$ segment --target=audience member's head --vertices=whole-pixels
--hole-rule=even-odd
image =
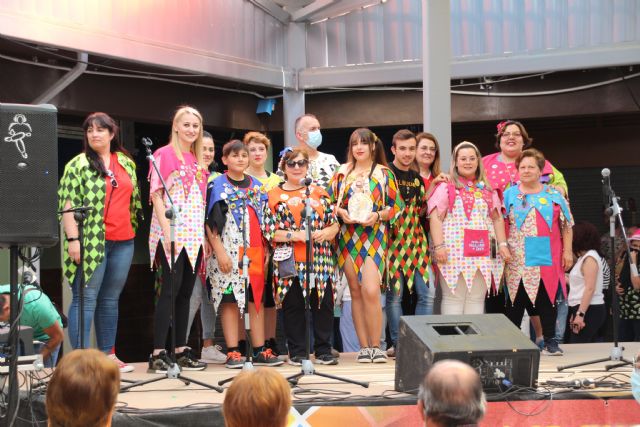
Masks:
[[[46,405],[50,427],[107,427],[111,425],[111,419],[116,402],[120,384],[120,372],[118,366],[103,353],[95,349],[73,350],[63,357],[56,368],[48,385],[46,396]]]
[[[272,370],[262,368],[252,371],[244,371],[235,377],[232,384],[227,391],[223,405],[223,411],[226,427],[242,427],[246,426],[257,427],[285,427],[291,405],[290,387],[282,375]]]
[[[486,402],[481,383],[478,373],[468,365],[462,362],[454,360],[443,360],[433,364],[427,373],[420,389],[418,405],[424,421],[425,425],[443,427],[466,425],[473,425],[479,422],[484,415]]]

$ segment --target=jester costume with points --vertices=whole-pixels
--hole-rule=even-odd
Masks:
[[[306,221],[302,218],[307,188],[291,191],[284,190],[280,184],[268,192],[269,206],[273,215],[274,225],[273,232],[279,229],[295,231],[306,231]],[[322,299],[327,285],[334,286],[336,281],[335,258],[331,242],[314,242],[312,253],[312,271],[310,288],[317,287],[319,303]],[[326,191],[320,187],[312,184],[310,188],[310,194],[312,213],[311,225],[312,231],[324,229],[335,222],[334,208]],[[306,283],[306,242],[293,242],[293,249],[297,275],[301,284]],[[274,263],[274,280],[277,285],[276,290],[279,301],[283,301],[292,283],[294,278],[280,278],[277,263]],[[275,248],[285,244],[272,241]]]
[[[521,282],[530,301],[535,304],[541,280],[551,301],[551,305],[555,303],[554,298],[560,285],[566,297],[566,285],[564,272],[562,266],[562,229],[573,226],[573,219],[567,203],[560,192],[545,184],[541,192],[533,194],[525,194],[516,186],[509,187],[504,194],[504,203],[509,221],[509,233],[508,242],[514,258],[506,267],[506,279],[510,300],[514,301]]]
[[[428,277],[429,251],[427,237],[420,220],[421,216],[421,211],[427,204],[426,189],[418,173],[414,173],[415,180],[408,182],[399,181],[398,185],[401,191],[406,188],[413,188],[413,193],[402,194],[405,205],[390,231],[389,246],[390,258],[389,262],[390,284],[396,294],[400,294],[401,276],[406,280],[407,289],[412,290],[416,274],[420,275],[426,284],[430,283]]]
[[[461,275],[464,283],[470,291],[477,272],[479,272],[488,290],[501,280],[504,269],[504,264],[500,255],[495,258],[491,258],[490,247],[490,242],[496,238],[491,216],[494,211],[501,212],[501,203],[495,190],[488,189],[483,183],[465,179],[461,179],[464,184],[460,189],[452,184],[442,183],[438,185],[429,200],[428,210],[432,215],[436,214],[444,218],[442,227],[444,242],[448,251],[448,263],[436,266],[448,288],[455,292]],[[437,213],[431,213],[435,208]]]
[[[226,252],[232,261],[232,271],[227,274],[221,273],[216,256],[212,255],[208,262],[207,271],[212,287],[212,298],[216,311],[224,295],[233,294],[239,310],[242,314],[245,305],[244,284],[239,263],[242,257],[243,229],[246,235],[244,237],[249,244],[247,254],[250,260],[249,273],[249,281],[257,311],[261,304],[265,281],[264,267],[265,259],[265,248],[263,236],[270,231],[268,199],[264,189],[256,178],[246,175],[243,181],[233,181],[225,174],[216,178],[213,182],[207,206],[207,225],[219,234]],[[246,206],[243,213],[243,205],[246,201]]]
[[[330,195],[337,206],[348,210],[349,199],[359,192],[364,192],[370,197],[373,204],[373,212],[381,211],[389,207],[389,221],[378,221],[371,227],[367,227],[360,224],[342,224],[338,237],[338,265],[342,270],[348,257],[352,260],[354,269],[358,276],[358,280],[362,281],[361,270],[367,257],[371,257],[379,272],[381,279],[381,290],[385,291],[387,284],[384,276],[387,269],[388,223],[394,223],[404,207],[404,203],[399,192],[393,172],[387,167],[376,165],[369,175],[357,175],[349,172],[351,164],[342,164],[331,181]]]

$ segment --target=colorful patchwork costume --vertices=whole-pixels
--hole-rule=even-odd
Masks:
[[[274,226],[272,231],[281,230],[306,231],[306,221],[302,219],[302,213],[305,208],[306,188],[291,191],[285,190],[281,186],[277,186],[268,192],[270,210],[273,216]],[[336,261],[331,242],[314,242],[312,254],[312,271],[310,288],[318,287],[318,302],[322,301],[327,284],[335,287],[336,279]],[[321,230],[335,223],[334,207],[327,192],[313,183],[310,187],[310,196],[312,209],[311,230]],[[297,275],[301,284],[306,283],[306,242],[293,242],[293,249]],[[280,278],[277,263],[274,263],[274,281],[277,285],[276,293],[279,301],[283,301],[293,281],[293,278]],[[274,242],[272,232],[269,236],[274,248],[285,245],[290,243]],[[303,285],[303,291],[307,288]]]
[[[390,230],[389,241],[389,250],[390,258],[389,262],[390,284],[396,294],[400,293],[401,276],[405,277],[407,288],[412,291],[416,273],[420,274],[424,279],[425,284],[429,283],[428,273],[429,257],[429,251],[426,233],[421,223],[421,211],[427,204],[426,189],[419,174],[415,172],[408,176],[415,176],[411,182],[403,183],[399,181],[397,183],[405,205]],[[402,194],[402,188],[413,188],[412,194]],[[400,180],[399,174],[396,179]]]
[[[507,189],[504,194],[504,204],[509,222],[509,234],[508,241],[513,260],[506,266],[506,281],[510,299],[514,301],[521,280],[531,302],[535,304],[541,279],[553,306],[559,283],[566,298],[566,285],[562,262],[562,229],[573,226],[573,219],[567,203],[559,191],[545,184],[541,192],[534,194],[523,194],[517,185]]]
[[[386,167],[377,164],[369,175],[356,175],[348,172],[353,166],[349,164],[342,164],[331,181],[330,195],[338,207],[348,209],[348,201],[357,191],[364,191],[368,193],[373,203],[373,211],[375,212],[390,208],[389,221],[378,221],[371,227],[366,227],[361,224],[342,224],[338,238],[338,266],[343,269],[348,256],[352,260],[355,271],[358,275],[358,281],[362,280],[361,269],[367,257],[371,257],[379,272],[381,279],[385,277],[385,273],[387,269],[388,223],[393,224],[404,207],[404,203],[398,190],[393,172]],[[381,280],[381,291],[386,290],[386,280]],[[362,185],[362,189],[356,188]]]
[[[248,276],[256,307],[260,307],[265,281],[264,273],[265,251],[263,236],[270,231],[270,217],[267,196],[258,179],[245,175],[247,187],[241,188],[237,182],[230,180],[226,173],[213,180],[207,208],[207,223],[212,230],[216,230],[221,239],[226,252],[232,261],[232,270],[227,275],[221,272],[215,254],[210,257],[207,267],[207,275],[212,286],[212,298],[216,311],[224,294],[233,294],[240,312],[244,312],[245,300],[244,282],[239,263],[241,261],[243,242],[245,238],[248,243],[247,255],[250,259]]]

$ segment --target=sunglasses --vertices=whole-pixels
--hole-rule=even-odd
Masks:
[[[114,171],[108,170],[107,172],[107,176],[109,177],[112,188],[116,188],[118,187],[118,183],[113,172]]]
[[[298,167],[300,168],[305,167],[307,166],[309,162],[305,159],[300,159],[302,160],[295,161],[291,160],[287,161],[286,162],[287,167],[293,168],[297,166]]]

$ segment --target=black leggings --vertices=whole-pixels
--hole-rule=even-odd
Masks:
[[[181,347],[186,345],[187,337],[187,326],[190,300],[194,285],[199,265],[201,261],[202,251],[198,253],[195,269],[191,266],[184,248],[175,261],[175,271],[173,277],[173,295],[175,303],[175,317],[174,321],[176,342],[175,347]],[[171,273],[162,244],[158,243],[157,256],[162,267],[162,284],[159,297],[156,304],[154,318],[154,349],[160,349],[165,348],[167,341],[167,334],[171,326],[170,322],[171,300],[171,289],[169,285],[171,278]]]
[[[569,339],[569,343],[587,343],[594,342],[594,339],[597,335],[598,331],[604,322],[606,317],[606,308],[605,304],[600,304],[596,305],[590,305],[584,316],[585,327],[577,334],[575,334],[572,329]],[[579,305],[569,307],[569,319],[572,319],[579,309]]]
[[[555,330],[557,311],[555,305],[552,304],[548,296],[544,285],[541,280],[535,300],[535,307],[531,302],[525,290],[523,283],[520,282],[516,296],[512,305],[510,298],[507,298],[506,315],[517,327],[521,326],[525,308],[530,316],[535,315],[539,315],[541,321],[545,343],[555,337]]]

